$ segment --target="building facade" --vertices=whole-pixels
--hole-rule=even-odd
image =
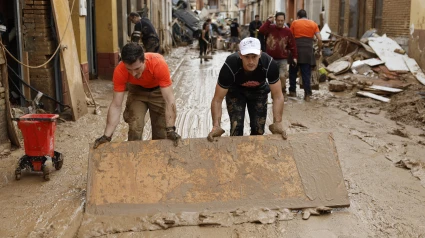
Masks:
[[[425,1],[421,0],[412,0],[411,5],[410,23],[409,48],[409,56],[415,59],[418,63],[421,68],[425,70]]]
[[[359,38],[364,34],[364,32],[372,28],[376,28],[379,34],[386,34],[390,37],[396,37],[407,38],[409,34],[409,30],[411,6],[411,0],[330,0],[329,23],[331,29],[341,35]]]

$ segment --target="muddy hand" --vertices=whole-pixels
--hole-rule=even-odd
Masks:
[[[306,208],[302,210],[302,215],[303,215],[302,219],[307,220],[312,215],[319,215],[329,213],[331,213],[332,209],[332,208],[327,207],[323,206],[319,207],[313,208]]]
[[[280,123],[274,123],[269,126],[269,130],[274,134],[281,134],[284,140],[286,140],[288,136],[287,135],[286,131],[282,128],[282,124]]]
[[[207,136],[208,141],[212,142],[214,141],[214,137],[219,137],[226,132],[220,127],[216,126],[214,126],[212,130],[208,135],[208,138]]]
[[[175,131],[175,127],[171,127],[173,128],[167,128],[167,139],[169,139],[173,141],[174,142],[174,146],[178,146],[178,144],[181,138],[181,136]]]
[[[103,144],[111,141],[111,137],[108,137],[104,135],[103,136],[95,140],[95,142],[93,148],[95,149],[101,144]]]

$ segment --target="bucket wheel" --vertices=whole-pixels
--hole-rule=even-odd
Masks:
[[[21,169],[19,166],[17,169],[16,167],[15,174],[15,178],[16,180],[20,180],[22,175]]]
[[[60,170],[62,168],[63,164],[63,156],[64,158],[63,154],[55,151],[55,153],[54,151],[55,155],[54,166],[56,170]]]
[[[49,181],[50,179],[50,172],[51,172],[49,168],[49,166],[47,166],[43,165],[42,172],[43,172],[43,176],[44,180]]]

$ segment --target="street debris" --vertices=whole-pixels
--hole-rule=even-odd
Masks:
[[[335,34],[329,29],[325,31],[329,34],[330,40],[324,42],[323,56],[323,60],[319,66],[320,70],[320,75],[324,75],[329,82],[328,87],[330,92],[342,92],[348,90],[354,90],[354,95],[369,98],[388,103],[392,101],[390,98],[402,92],[414,84],[420,83],[425,85],[425,75],[415,60],[408,57],[405,50],[395,41],[385,35],[379,36],[375,29],[367,30],[360,40]]]
[[[359,91],[358,90],[357,95],[368,97],[379,101],[386,102],[390,102],[390,99],[386,98],[387,97],[380,96],[376,94],[368,92],[363,91]]]
[[[397,167],[407,169],[411,171],[412,175],[420,180],[423,187],[425,187],[425,169],[424,171],[425,165],[417,161],[413,160],[405,159],[403,159],[393,164]]]
[[[327,207],[323,206],[319,207],[313,208],[306,208],[302,210],[302,219],[306,220],[310,218],[311,215],[315,215],[319,216],[323,214],[330,214],[332,212],[332,208]]]

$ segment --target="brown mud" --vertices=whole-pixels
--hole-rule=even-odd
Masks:
[[[301,132],[332,132],[349,196],[351,207],[344,209],[336,209],[329,215],[313,217],[306,221],[302,219],[301,213],[291,213],[290,219],[281,220],[264,215],[264,220],[258,221],[246,219],[239,224],[216,224],[210,213],[205,215],[207,224],[200,226],[185,226],[153,231],[134,231],[130,229],[106,229],[100,236],[105,237],[323,237],[425,237],[425,201],[425,189],[420,172],[425,162],[425,137],[424,124],[417,120],[391,120],[391,106],[365,98],[356,97],[352,92],[330,94],[322,83],[323,90],[313,92],[311,103],[303,102],[303,91],[298,90],[298,98],[291,98],[285,103],[284,116],[284,127],[289,135]],[[103,134],[107,109],[112,97],[112,84],[110,80],[92,80],[91,85],[94,96],[102,107],[102,116],[88,114],[76,122],[59,122],[56,134],[56,150],[64,154],[64,165],[60,171],[53,171],[50,181],[44,182],[41,174],[24,173],[20,181],[15,181],[13,173],[18,158],[24,154],[24,150],[16,150],[8,155],[2,155],[0,166],[0,208],[0,237],[64,237],[87,236],[81,229],[86,191],[89,144]],[[167,57],[174,80],[178,116],[176,126],[183,138],[193,138],[206,137],[213,126],[209,108],[219,71],[228,53],[218,52],[213,59],[200,65],[197,51],[186,48],[177,48]],[[128,126],[122,120],[114,134],[113,141],[126,141]],[[223,110],[222,127],[226,132],[224,136],[228,136],[230,127],[227,112]],[[146,139],[151,137],[148,122],[143,135]],[[272,120],[270,111],[267,118],[266,134],[270,134],[268,127]],[[245,127],[244,134],[249,135],[249,127]],[[397,130],[408,136],[400,136]],[[405,106],[395,111],[404,110]]]

